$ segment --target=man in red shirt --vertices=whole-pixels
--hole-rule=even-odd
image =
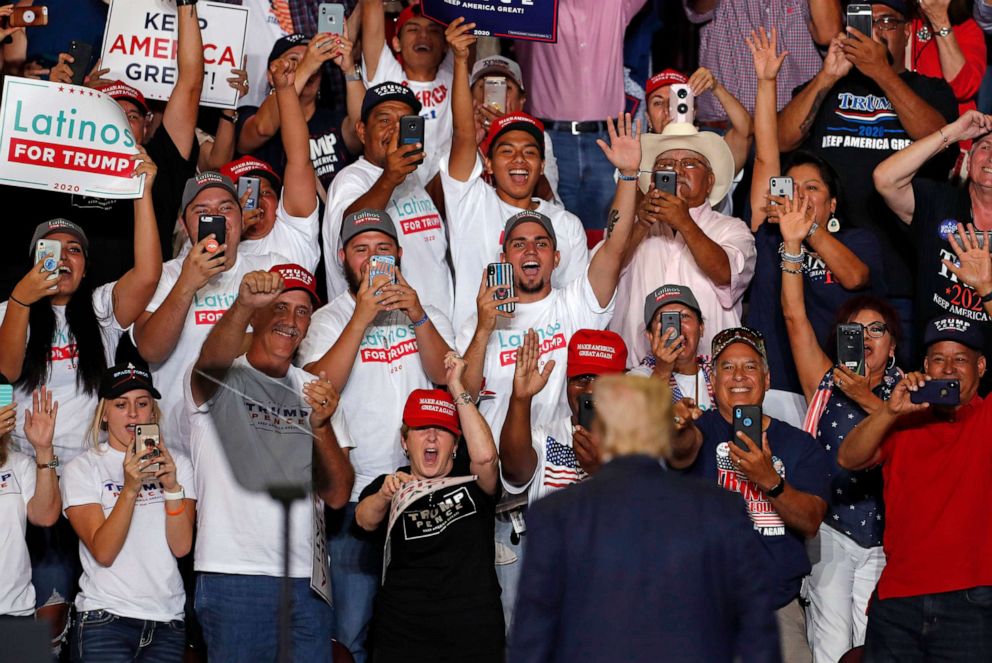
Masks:
[[[882,464],[886,526],[884,542],[887,563],[869,607],[865,661],[951,660],[958,661],[992,661],[992,566],[992,520],[987,516],[992,500],[992,398],[982,399],[977,393],[979,380],[986,371],[982,330],[976,321],[944,314],[930,322],[925,332],[926,355],[923,373],[911,372],[896,386],[890,399],[853,430],[839,449],[838,463],[850,471]],[[942,380],[959,383],[960,399],[944,397]]]

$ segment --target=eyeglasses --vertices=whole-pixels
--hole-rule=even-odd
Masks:
[[[888,331],[888,326],[882,322],[874,322],[867,325],[863,325],[866,335],[871,338],[882,338]]]
[[[892,15],[887,15],[872,20],[872,25],[880,31],[891,31],[897,29],[897,27],[907,22],[906,20]]]
[[[666,159],[657,161],[655,165],[655,170],[668,170],[672,171],[679,169],[686,171],[692,171],[700,169],[708,169],[709,165],[704,161],[698,158],[690,157],[678,160],[672,159]]]

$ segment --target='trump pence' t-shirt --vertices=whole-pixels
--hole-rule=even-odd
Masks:
[[[36,484],[36,468],[32,459],[16,451],[10,450],[6,463],[0,466],[0,558],[4,564],[4,569],[0,576],[0,616],[32,616],[35,609],[35,591],[31,581],[31,563],[25,538],[27,518],[27,505],[34,496]]]
[[[350,454],[349,459],[355,471],[355,482],[351,498],[354,502],[368,483],[384,473],[390,473],[405,462],[400,440],[402,413],[408,396],[414,389],[431,389],[431,382],[424,371],[414,328],[407,315],[403,311],[381,312],[366,329],[347,383],[341,393],[340,408],[348,413],[350,433],[362,443]],[[347,291],[314,313],[308,333],[300,347],[296,363],[301,366],[317,361],[332,347],[354,314],[356,301]],[[447,319],[435,308],[425,304],[424,309],[434,327],[449,346],[454,344],[454,333]]]
[[[110,566],[100,565],[83,542],[78,543],[83,573],[75,605],[78,611],[105,610],[118,616],[163,622],[183,618],[185,594],[176,559],[170,550],[166,536],[165,500],[161,483],[152,477],[142,485],[135,504],[123,546]],[[124,453],[103,442],[96,450],[92,448],[65,467],[61,482],[64,510],[83,505],[96,504],[101,506],[105,517],[109,517],[124,487]],[[190,462],[181,454],[173,452],[178,482],[184,488],[187,498],[196,499]]]
[[[684,471],[686,474],[717,482],[724,489],[741,494],[753,524],[755,535],[770,555],[769,561],[778,579],[773,605],[780,608],[798,596],[802,579],[811,569],[803,535],[787,527],[771,502],[754,482],[750,481],[733,463],[729,453],[729,446],[734,438],[733,426],[725,420],[716,409],[704,413],[696,423],[703,436],[703,441],[695,463]],[[779,420],[773,419],[766,432],[772,454],[772,463],[776,470],[794,489],[812,494],[828,501],[830,485],[829,459],[821,446],[810,435]]]

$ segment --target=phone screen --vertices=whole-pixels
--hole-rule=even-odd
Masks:
[[[9,384],[2,384],[0,387],[0,408],[9,405],[13,402],[13,386]]]

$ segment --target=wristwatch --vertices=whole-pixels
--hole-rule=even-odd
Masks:
[[[233,123],[231,124],[236,124],[239,117],[239,113],[235,110],[231,116],[225,115],[222,111],[220,114],[220,119],[226,121]]]
[[[951,26],[947,26],[935,31],[935,35],[939,37],[946,37],[952,34],[953,31]]]
[[[781,478],[778,484],[769,490],[765,491],[766,496],[770,498],[775,498],[779,496],[783,493],[786,483],[784,478]]]
[[[60,461],[57,455],[54,455],[52,460],[47,463],[36,463],[37,469],[50,469],[54,470],[60,466]]]
[[[354,70],[352,74],[344,74],[344,79],[349,82],[362,81],[362,70],[360,64],[356,64]]]

